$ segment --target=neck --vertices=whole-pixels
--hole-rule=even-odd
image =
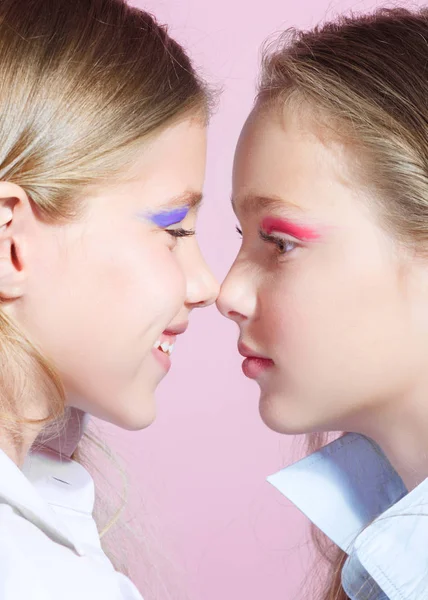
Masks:
[[[428,477],[428,408],[427,395],[423,394],[418,398],[407,398],[381,409],[377,409],[363,419],[364,425],[353,430],[373,439],[380,447],[403,481],[409,492]]]

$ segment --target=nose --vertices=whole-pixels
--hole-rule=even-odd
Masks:
[[[223,316],[232,320],[239,324],[245,321],[254,314],[256,307],[256,295],[252,289],[251,285],[250,274],[241,263],[237,259],[222,284],[217,301],[217,308]]]
[[[186,304],[190,309],[207,307],[213,304],[216,300],[218,296],[220,288],[219,284],[203,257],[198,247],[192,255],[192,263],[187,265],[187,273]]]

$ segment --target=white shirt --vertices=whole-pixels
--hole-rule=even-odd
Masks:
[[[375,442],[356,434],[348,434],[306,458],[268,478],[271,483],[297,506],[307,517],[349,555],[342,572],[342,585],[350,600],[370,598],[370,600],[428,600],[428,478],[408,494],[403,482]]]
[[[82,414],[76,411],[70,414],[69,425],[60,438],[52,441],[51,446],[28,456],[22,470],[4,453],[0,450],[0,600],[142,600],[141,595],[128,578],[116,571],[102,550],[96,525],[92,517],[94,502],[94,483],[87,471],[79,464],[52,448],[65,449],[72,453],[82,433]]]

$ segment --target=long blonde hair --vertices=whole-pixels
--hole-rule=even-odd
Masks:
[[[0,0],[0,178],[21,186],[28,195],[39,218],[51,223],[78,217],[84,190],[88,187],[104,184],[122,177],[132,163],[136,148],[147,138],[185,114],[207,115],[210,97],[205,86],[197,76],[185,52],[149,14],[130,6],[123,0],[19,0]],[[61,380],[53,365],[0,309],[0,412],[3,427],[13,431],[23,422],[20,400],[34,394],[35,381],[49,395],[51,411],[45,422],[57,419],[63,414],[65,399]]]
[[[195,72],[185,51],[150,14],[132,7],[123,0],[0,0],[0,179],[21,186],[28,195],[39,218],[50,223],[78,218],[85,192],[89,186],[105,185],[125,176],[134,159],[136,149],[174,121],[189,115],[204,120],[208,117],[212,95]],[[45,426],[61,422],[65,409],[65,393],[60,376],[49,359],[2,309],[0,304],[0,417],[3,431],[18,445],[22,426],[31,423]],[[39,393],[49,398],[49,415],[41,421],[30,421],[24,414],[25,400]]]
[[[304,110],[306,115],[316,114],[316,120],[331,137],[342,140],[352,156],[354,179],[370,190],[385,226],[404,242],[424,250],[428,237],[428,8],[412,11],[401,8],[388,9],[382,8],[372,14],[346,16],[307,31],[289,30],[265,49],[257,102],[268,109],[289,110]],[[316,536],[317,546],[327,558],[331,569],[326,589],[319,597],[323,600],[345,600],[346,596],[341,585],[340,571],[345,559],[344,553],[328,544],[318,532]],[[323,443],[322,437],[309,441],[313,451]],[[368,600],[364,593],[360,599]]]

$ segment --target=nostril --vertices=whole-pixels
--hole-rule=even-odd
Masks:
[[[202,300],[203,301],[201,301],[194,303],[193,302],[193,307],[196,308],[202,308],[208,306],[209,306],[210,303],[211,302]]]
[[[236,321],[243,321],[247,319],[247,317],[236,311],[228,311],[227,314],[228,318],[232,319]]]

